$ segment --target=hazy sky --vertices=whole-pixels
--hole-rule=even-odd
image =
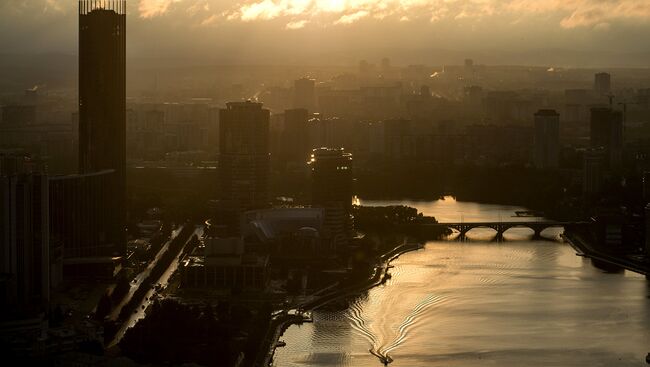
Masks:
[[[130,0],[128,24],[129,54],[133,56],[154,56],[223,57],[233,53],[253,55],[263,62],[265,52],[285,53],[288,59],[303,52],[338,52],[354,48],[377,49],[393,48],[428,49],[524,51],[534,49],[553,49],[629,52],[650,52],[650,0],[324,0]],[[0,0],[0,52],[31,52],[50,51],[76,53],[77,27],[75,0]]]

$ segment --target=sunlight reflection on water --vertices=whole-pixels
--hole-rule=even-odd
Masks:
[[[491,229],[476,229],[470,232],[468,242],[446,241],[429,242],[423,250],[406,254],[394,262],[390,280],[385,285],[372,289],[353,300],[347,311],[314,311],[314,323],[290,327],[281,338],[288,344],[276,351],[275,366],[380,366],[380,362],[369,350],[387,353],[395,360],[390,366],[464,366],[480,364],[504,366],[645,366],[644,356],[650,351],[650,304],[648,283],[645,278],[631,273],[605,274],[592,267],[588,260],[578,257],[568,245],[555,241],[531,241],[531,230],[515,227],[506,233],[506,242],[497,243],[486,241],[495,235]],[[394,201],[390,202],[361,202],[365,205],[411,205],[441,221],[457,221],[462,216],[465,221],[494,221],[500,217],[511,220],[516,207],[459,202],[448,199],[434,202]],[[544,232],[546,238],[557,239],[562,229],[550,229]]]

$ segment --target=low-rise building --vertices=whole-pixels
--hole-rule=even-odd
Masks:
[[[233,237],[231,238],[208,238],[204,240],[204,245],[197,248],[182,264],[181,277],[181,286],[188,288],[208,288],[216,290],[225,290],[236,291],[253,290],[260,291],[266,288],[269,278],[268,273],[269,259],[268,255],[245,254],[243,242],[240,238]]]

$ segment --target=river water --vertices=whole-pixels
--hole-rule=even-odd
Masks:
[[[642,276],[631,273],[606,274],[593,267],[589,260],[576,256],[574,250],[559,239],[560,229],[549,229],[543,232],[544,240],[532,241],[532,230],[515,228],[505,232],[505,242],[489,242],[495,233],[487,228],[470,231],[466,242],[449,240],[428,242],[423,250],[405,254],[393,262],[392,277],[387,283],[362,294],[344,311],[314,311],[314,323],[291,326],[282,337],[287,346],[276,350],[274,366],[382,366],[381,362],[370,351],[393,358],[393,366],[646,366],[645,357],[650,350],[650,282]],[[530,221],[532,218],[512,218],[517,207],[461,202],[447,198],[430,202],[394,201],[360,201],[364,205],[389,205],[402,204],[412,206],[442,222],[516,220]]]

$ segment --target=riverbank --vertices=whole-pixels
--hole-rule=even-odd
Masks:
[[[650,263],[648,259],[634,258],[623,254],[619,255],[606,253],[596,247],[577,233],[566,229],[562,237],[580,256],[591,258],[595,266],[602,267],[597,265],[603,264],[606,270],[613,269],[623,269],[637,273],[648,277],[650,273]]]
[[[316,310],[332,302],[364,292],[377,286],[383,284],[388,280],[390,265],[391,262],[397,259],[403,254],[423,248],[423,244],[419,243],[409,242],[405,241],[404,243],[377,257],[377,263],[374,269],[373,275],[362,282],[324,294],[297,307],[297,315],[284,312],[279,319],[272,322],[269,328],[273,332],[273,337],[264,339],[267,344],[263,350],[268,351],[264,360],[260,363],[256,363],[255,366],[265,367],[271,365],[276,345],[284,332],[291,326],[305,322],[304,316],[300,316],[303,312]]]

